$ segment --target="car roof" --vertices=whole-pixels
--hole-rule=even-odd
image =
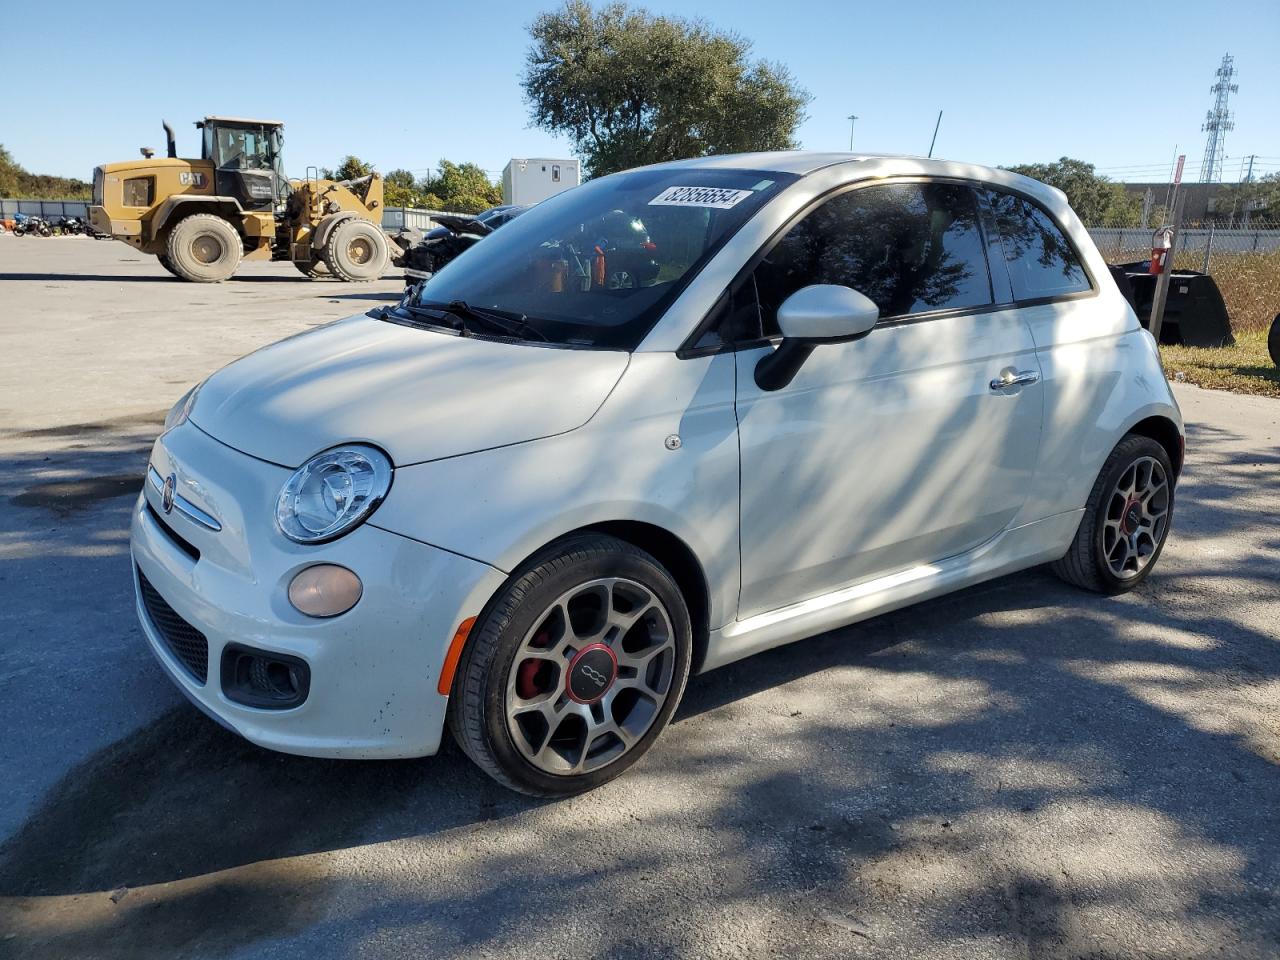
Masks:
[[[860,179],[861,175],[879,177],[897,175],[943,177],[980,181],[1009,187],[1039,198],[1053,205],[1065,204],[1065,195],[1055,188],[1036,180],[1002,169],[954,161],[893,154],[801,151],[797,150],[716,155],[676,161],[656,166],[672,168],[707,169],[737,169],[794,174],[802,177],[836,165],[851,164],[849,181]]]

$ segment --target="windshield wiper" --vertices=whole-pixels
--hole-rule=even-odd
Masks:
[[[492,330],[496,330],[505,335],[517,337],[525,337],[550,342],[546,334],[529,323],[525,314],[518,317],[509,317],[496,313],[473,307],[461,300],[454,300],[446,304],[426,302],[419,305],[446,311],[464,322],[469,318],[487,325]]]
[[[393,306],[385,305],[369,311],[367,315],[378,320],[403,323],[407,320],[418,321],[415,325],[427,324],[455,331],[464,337],[470,332],[462,318],[437,308],[425,309],[407,299]]]

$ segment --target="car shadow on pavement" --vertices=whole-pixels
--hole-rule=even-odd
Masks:
[[[363,292],[340,294],[318,294],[317,297],[322,299],[343,300],[363,300],[397,302],[403,298],[403,292],[393,291],[391,292]]]
[[[112,275],[81,273],[0,273],[0,281],[65,282],[99,282],[150,283],[154,282],[177,283],[184,282],[167,273],[155,274],[134,274]],[[223,282],[234,284],[247,282],[283,283],[312,282],[305,276],[238,274]]]
[[[209,956],[316,932],[315,949],[332,956],[404,936],[442,956],[469,948],[500,954],[553,928],[576,928],[586,902],[606,906],[585,937],[582,956],[697,956],[708,952],[698,928],[729,916],[763,955],[793,949],[802,930],[803,956],[901,955],[900,940],[967,947],[989,957],[1008,939],[1031,957],[1170,955],[1205,955],[1225,945],[1235,957],[1267,957],[1280,940],[1280,733],[1271,721],[1280,672],[1277,626],[1241,617],[1224,596],[1273,596],[1280,587],[1280,541],[1256,508],[1259,482],[1276,485],[1275,454],[1245,461],[1225,454],[1231,430],[1194,428],[1196,466],[1179,490],[1175,532],[1162,565],[1140,591],[1117,599],[1079,593],[1042,570],[1027,571],[754,657],[692,680],[674,725],[628,775],[587,796],[551,805],[509,793],[479,772],[449,743],[435,759],[386,762],[324,761],[274,754],[241,741],[171,695],[163,709],[137,705],[138,728],[89,754],[55,781],[0,851],[0,924],[30,956]],[[7,455],[3,502],[15,500],[0,562],[0,594],[10,606],[27,602],[19,585],[51,574],[85,584],[129,563],[119,537],[130,502],[110,485],[146,461],[141,426],[92,431],[87,448]],[[26,715],[81,714],[76,686],[48,683],[22,695],[40,699]],[[1230,559],[1194,556],[1183,546],[1235,535],[1255,538],[1256,552]],[[38,550],[18,549],[35,516],[66,522],[39,535]],[[123,642],[144,649],[125,595],[107,613],[130,623]],[[58,510],[55,484],[80,484],[86,497]],[[646,933],[655,912],[687,921],[656,938]],[[106,530],[113,552],[82,552],[88,534]],[[351,855],[379,845],[394,854],[363,865]],[[147,660],[155,690],[168,687]],[[38,737],[33,721],[13,733]]]

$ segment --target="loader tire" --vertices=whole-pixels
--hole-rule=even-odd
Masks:
[[[215,215],[198,212],[185,218],[170,231],[166,246],[166,255],[175,274],[184,280],[207,283],[220,282],[232,276],[239,264],[243,253],[243,240],[233,226],[227,221]]]
[[[294,265],[298,271],[308,278],[326,278],[331,276],[329,269],[322,259],[315,257],[308,262],[293,261]]]
[[[365,219],[353,218],[337,224],[331,232],[325,245],[323,259],[332,274],[339,279],[355,282],[366,282],[380,279],[387,266],[389,256],[386,238],[378,226]]]
[[[181,279],[180,275],[176,271],[168,257],[163,254],[157,255],[157,259],[161,266],[170,274]]]

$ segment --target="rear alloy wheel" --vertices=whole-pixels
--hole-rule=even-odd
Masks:
[[[1149,575],[1162,550],[1170,528],[1174,499],[1174,476],[1169,457],[1163,446],[1148,437],[1129,435],[1120,442],[1105,463],[1091,493],[1079,528],[1068,553],[1052,565],[1055,572],[1070,583],[1098,592],[1114,594],[1130,591]]]
[[[340,279],[355,282],[366,282],[380,279],[389,261],[389,253],[386,239],[380,228],[366,219],[353,218],[338,223],[332,230],[325,245],[323,259],[332,274]]]
[[[623,772],[649,748],[676,709],[688,676],[692,643],[688,611],[673,578],[659,563],[641,549],[610,537],[594,535],[575,538],[539,558],[505,587],[471,637],[456,678],[450,704],[450,726],[463,749],[491,776],[515,790],[538,796],[568,796],[598,786]]]
[[[243,252],[243,240],[233,226],[227,221],[216,215],[201,213],[188,216],[178,223],[169,234],[166,246],[166,255],[174,273],[182,279],[194,282],[220,282],[232,276],[239,265]]]

